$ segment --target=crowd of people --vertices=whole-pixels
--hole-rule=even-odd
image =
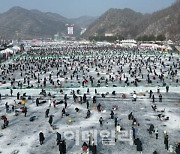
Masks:
[[[0,95],[0,99],[1,103],[4,103],[6,114],[1,116],[3,123],[2,129],[8,128],[9,121],[8,118],[8,114],[12,113],[16,116],[23,112],[25,117],[27,117],[29,111],[29,107],[25,101],[34,99],[30,97],[34,97],[36,108],[45,104],[47,104],[44,113],[52,130],[56,130],[57,129],[54,123],[54,116],[52,113],[52,108],[56,108],[60,109],[56,106],[61,105],[61,118],[67,117],[71,114],[67,112],[69,104],[74,104],[78,103],[83,106],[85,103],[86,114],[84,118],[88,120],[91,116],[94,109],[101,115],[98,120],[100,129],[105,128],[105,117],[103,117],[103,113],[109,114],[109,119],[114,122],[113,128],[117,134],[120,134],[123,129],[124,131],[121,121],[116,114],[118,111],[118,105],[114,105],[110,110],[105,111],[101,102],[98,98],[106,100],[106,96],[116,96],[118,92],[116,91],[98,94],[98,87],[132,87],[132,94],[129,102],[137,103],[138,99],[138,95],[136,91],[133,91],[133,87],[144,86],[157,87],[157,91],[150,90],[148,99],[153,101],[151,105],[153,112],[158,113],[157,118],[168,121],[169,117],[165,115],[165,110],[158,110],[158,104],[155,102],[163,103],[163,95],[161,92],[160,87],[164,87],[167,93],[169,93],[171,86],[179,86],[179,79],[180,75],[178,71],[180,68],[180,62],[178,56],[172,54],[165,54],[160,51],[146,51],[138,49],[130,49],[110,47],[82,46],[84,47],[54,47],[32,48],[28,51],[16,56],[8,62],[0,64],[0,82],[10,90],[8,95],[12,99],[14,99],[13,103],[3,102],[2,95]],[[133,112],[130,111],[126,119],[131,123],[129,128],[132,132],[132,143],[137,147],[137,151],[141,153],[143,152],[143,143],[136,133],[137,127],[143,127]],[[90,151],[94,154],[98,154],[98,147],[93,140],[89,138],[89,142],[82,142],[82,153],[89,153]],[[68,141],[65,140],[59,132],[56,132],[56,141],[60,154],[68,153],[67,148]],[[180,143],[177,138],[177,143],[175,147],[169,146],[169,135],[165,130],[164,135],[164,143],[166,151],[172,151],[178,154],[180,153]],[[41,89],[41,92],[35,97],[27,93],[20,94],[20,92],[15,93],[13,89],[37,89],[35,88]],[[150,135],[154,134],[156,139],[159,140],[159,129],[152,124],[151,124],[147,131]],[[87,92],[82,94],[80,90],[71,90],[70,94],[64,93],[64,88],[77,88],[75,87],[87,88]],[[41,130],[39,136],[40,145],[43,145],[47,138]],[[58,91],[58,95],[63,96],[63,99],[58,100],[53,93],[53,90]],[[78,114],[81,109],[77,107],[73,110]],[[95,88],[94,94],[90,93],[89,88]],[[30,121],[34,121],[37,116],[30,116]],[[124,92],[121,97],[122,99],[126,99],[126,95]],[[159,152],[154,150],[154,154]],[[117,142],[117,137],[114,141]]]

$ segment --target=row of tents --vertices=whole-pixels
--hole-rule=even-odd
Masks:
[[[20,47],[16,46],[15,46],[1,50],[0,51],[0,59],[6,59],[10,56],[8,55],[12,55],[17,52],[20,51]]]
[[[14,47],[3,49],[5,50],[1,50],[0,53],[11,53],[12,54],[17,52],[20,51],[20,47],[16,46],[12,46]]]

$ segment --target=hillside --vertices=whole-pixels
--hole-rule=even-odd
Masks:
[[[132,37],[137,35],[136,32],[137,27],[136,26],[138,22],[144,16],[140,13],[138,13],[130,9],[110,9],[101,16],[93,23],[90,25],[88,29],[85,33],[86,36],[91,36],[95,34],[99,35],[103,35],[106,33],[112,33],[117,35],[119,34],[125,36],[132,35]]]
[[[171,6],[165,9],[155,12],[151,14],[142,14],[134,11],[130,9],[111,9],[106,12],[101,16],[93,23],[91,24],[87,30],[84,35],[87,36],[101,35],[105,35],[105,33],[111,33],[115,35],[120,35],[125,37],[126,38],[134,38],[143,35],[158,35],[162,34],[166,35],[167,38],[172,39],[176,39],[180,38],[180,2],[176,2]]]
[[[75,18],[69,19],[79,26],[83,28],[88,28],[90,24],[91,25],[97,18],[97,17],[86,16],[82,16],[78,18]]]
[[[165,9],[155,12],[148,17],[141,21],[143,22],[139,23],[142,25],[141,28],[142,29],[143,27],[143,31],[141,33],[139,29],[140,35],[146,34],[144,35],[149,35],[153,34],[154,35],[165,34],[167,38],[172,39],[176,39],[180,38],[180,2],[176,2],[176,3],[169,7]]]
[[[36,38],[53,37],[54,34],[58,33],[63,34],[67,34],[67,29],[65,25],[68,23],[71,23],[71,21],[67,19],[66,18],[54,13],[44,13],[37,10],[27,10],[20,7],[14,7],[12,8],[6,12],[0,15],[0,36],[1,36],[7,39],[15,39],[19,38],[28,39]],[[75,28],[75,35],[78,36],[80,32],[80,29],[77,25]]]

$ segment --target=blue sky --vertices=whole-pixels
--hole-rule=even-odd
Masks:
[[[19,6],[28,9],[37,9],[44,12],[50,12],[57,13],[69,18],[82,16],[84,15],[95,16],[99,16],[109,9],[110,8],[119,8],[121,9],[126,8],[130,8],[136,11],[144,13],[149,13],[165,8],[169,6],[174,2],[177,0],[0,0],[0,13],[2,13],[14,6]]]

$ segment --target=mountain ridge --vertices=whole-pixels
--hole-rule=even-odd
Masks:
[[[4,38],[13,39],[22,38],[24,39],[41,38],[53,37],[55,33],[63,34],[67,34],[67,29],[66,24],[73,22],[68,19],[58,14],[47,12],[42,12],[38,10],[29,10],[16,6],[1,14],[0,15],[0,36],[3,36]],[[75,28],[75,36],[79,36],[81,31],[80,27],[76,25]]]
[[[124,9],[110,9],[108,10],[94,22],[92,23],[84,34],[85,37],[94,36],[103,36],[108,33],[115,35],[120,35],[126,38],[137,38],[138,36],[147,35],[155,35],[155,36],[163,34],[166,35],[167,39],[176,39],[180,38],[180,2],[178,1],[166,8],[155,12],[151,14],[143,14],[126,8]]]

